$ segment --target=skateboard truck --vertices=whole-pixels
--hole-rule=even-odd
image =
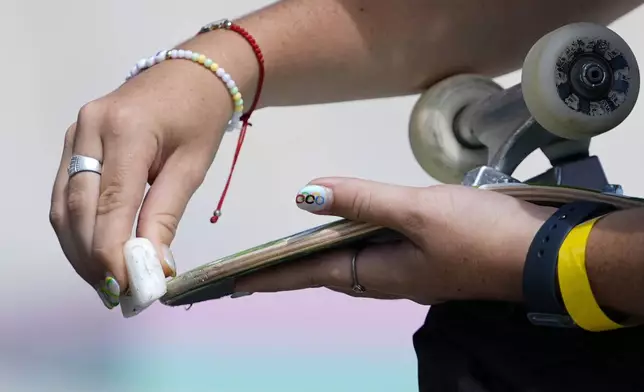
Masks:
[[[639,70],[633,53],[621,37],[606,27],[585,23],[578,23],[565,26],[546,35],[535,44],[526,57],[523,67],[521,83],[505,90],[489,78],[476,75],[457,75],[441,81],[422,94],[412,111],[409,133],[412,150],[421,167],[436,180],[447,183],[481,187],[488,184],[518,184],[523,182],[513,177],[515,170],[534,151],[541,150],[550,162],[551,168],[524,181],[529,184],[577,187],[605,192],[621,194],[621,186],[609,183],[598,157],[591,155],[589,151],[591,139],[616,127],[629,115],[635,104],[639,90]]]
[[[552,168],[526,181],[527,183],[543,185],[565,185],[601,191],[609,190],[610,185],[604,173],[599,157],[589,155],[590,139],[572,140],[561,138],[545,130],[533,117],[525,104],[520,84],[508,89],[494,94],[482,101],[471,106],[458,117],[454,127],[457,137],[468,138],[470,143],[475,139],[489,151],[487,164],[467,172],[462,182],[463,185],[476,186],[505,183],[520,183],[521,181],[511,176],[517,168],[534,150],[541,149],[549,160]]]

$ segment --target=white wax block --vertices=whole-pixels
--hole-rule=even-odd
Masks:
[[[164,295],[167,290],[167,285],[164,272],[159,258],[153,245],[148,239],[142,238],[135,238],[128,241],[124,246],[124,254],[129,280],[129,292],[131,299],[124,296],[126,304],[131,310],[123,308],[123,313],[130,313],[136,310],[139,312],[149,306]],[[123,300],[120,305],[123,307]]]
[[[120,305],[123,317],[126,318],[130,318],[135,316],[139,314],[144,310],[152,304],[145,306],[136,304],[132,296],[128,294],[124,295],[121,295],[120,300]]]

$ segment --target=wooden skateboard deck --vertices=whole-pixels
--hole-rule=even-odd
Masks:
[[[366,223],[354,222],[342,219],[248,249],[201,266],[178,276],[169,282],[167,293],[160,301],[164,304],[170,306],[190,305],[196,303],[228,296],[234,292],[235,278],[285,262],[292,262],[311,254],[345,246],[355,245],[359,242],[372,242],[393,240],[401,236],[388,229]],[[619,209],[626,209],[644,207],[644,199],[622,196],[583,189],[553,186],[541,186],[521,184],[495,184],[480,187],[480,189],[502,193],[534,204],[556,206],[579,200],[602,202],[610,204]]]

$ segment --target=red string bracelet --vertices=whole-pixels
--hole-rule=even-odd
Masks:
[[[251,34],[241,26],[235,24],[227,18],[219,21],[211,23],[201,28],[197,35],[216,30],[223,29],[232,31],[243,37],[250,45],[256,57],[259,66],[258,83],[255,97],[248,111],[241,116],[242,125],[232,163],[227,180],[216,209],[210,219],[210,223],[216,223],[221,215],[221,210],[231,182],[233,173],[245,138],[247,129],[250,124],[249,120],[257,105],[260,97],[264,79],[264,60],[263,55],[259,46]]]

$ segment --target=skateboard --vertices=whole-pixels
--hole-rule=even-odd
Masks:
[[[644,207],[644,199],[624,196],[621,186],[608,182],[598,157],[589,155],[590,139],[617,127],[631,113],[639,92],[639,70],[633,52],[621,37],[607,27],[586,23],[577,23],[564,26],[542,37],[528,52],[523,65],[521,83],[505,90],[490,79],[479,75],[456,75],[437,83],[420,96],[412,111],[409,126],[409,137],[414,157],[423,169],[433,178],[444,183],[476,187],[483,190],[497,192],[540,205],[558,206],[578,200],[603,202],[620,209]],[[283,263],[291,263],[315,253],[372,242],[393,241],[401,238],[399,233],[366,223],[338,220],[222,258],[179,275],[168,283],[167,292],[160,302],[169,306],[188,305],[232,295],[238,277]],[[525,158],[536,150],[541,150],[551,163],[550,169],[524,181],[514,178],[513,172]]]
[[[293,262],[315,253],[343,247],[358,246],[373,242],[392,241],[400,238],[399,234],[388,229],[366,223],[355,222],[342,219],[337,221],[323,225],[258,246],[220,259],[184,273],[169,282],[167,294],[161,299],[162,303],[172,306],[188,305],[227,296],[233,293],[236,278],[266,268],[282,263]],[[562,187],[534,186],[523,184],[494,184],[478,188],[505,194],[536,204],[555,206],[578,200],[603,202],[612,205],[618,209],[644,207],[644,199],[634,198],[588,190]]]

